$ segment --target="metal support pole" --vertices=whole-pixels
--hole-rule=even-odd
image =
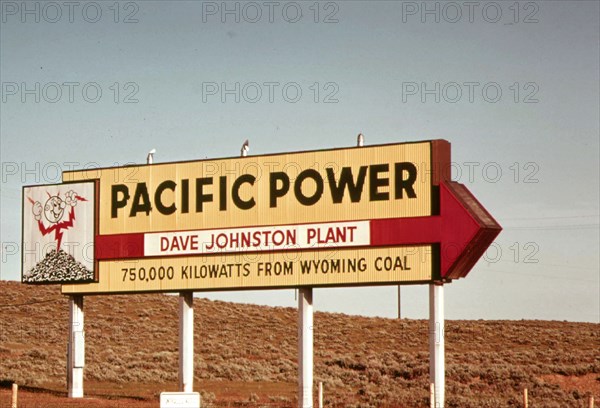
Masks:
[[[435,408],[444,408],[445,401],[445,358],[444,329],[444,289],[443,284],[439,283],[429,285],[430,314],[429,327],[430,368],[429,366],[430,382],[434,384],[435,390],[434,396],[435,400]]]
[[[298,324],[299,374],[299,393],[298,404],[299,408],[313,408],[313,293],[312,288],[299,288],[298,309],[299,309]]]
[[[70,323],[69,332],[67,356],[67,376],[68,398],[83,398],[83,373],[85,361],[85,339],[84,326],[83,295],[73,295],[69,297],[69,319]]]
[[[194,364],[194,324],[193,301],[193,292],[180,292],[179,297],[179,392],[193,392]]]

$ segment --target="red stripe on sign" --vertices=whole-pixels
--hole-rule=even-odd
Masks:
[[[397,218],[391,219],[378,219],[370,221],[371,231],[371,245],[376,246],[414,245],[440,242],[441,236],[441,217],[437,216],[429,216],[427,217]]]
[[[96,259],[100,260],[113,259],[140,258],[144,256],[144,233],[135,233],[133,234],[101,235],[97,235],[95,243],[96,249]]]

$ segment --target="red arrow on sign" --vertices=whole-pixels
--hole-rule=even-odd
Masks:
[[[374,247],[386,246],[439,245],[439,251],[434,251],[434,256],[439,253],[438,262],[434,261],[434,266],[440,274],[434,273],[434,278],[455,279],[466,276],[470,270],[501,231],[501,227],[468,190],[463,184],[448,181],[439,183],[440,215],[404,218],[394,218],[369,220],[369,246]],[[157,256],[146,252],[144,233],[130,233],[132,234],[100,235],[96,236],[96,256],[98,260],[111,259],[142,258],[146,256]],[[281,250],[299,250],[292,246]],[[250,252],[253,248],[249,248],[244,250]],[[172,253],[163,256],[174,256]]]
[[[465,186],[458,182],[440,182],[440,215],[421,217],[386,219],[371,220],[371,240],[374,245],[393,246],[403,245],[440,244],[440,274],[442,278],[456,279],[466,276],[478,260],[500,232],[502,228]]]

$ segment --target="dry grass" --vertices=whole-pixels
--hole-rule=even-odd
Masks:
[[[587,396],[592,393],[600,400],[600,324],[535,321],[449,321],[446,328],[447,408],[519,407],[522,389],[529,388],[530,407],[586,407]],[[297,311],[291,308],[272,308],[195,299],[195,389],[203,393],[205,406],[283,407],[296,405],[297,357]],[[428,350],[426,321],[355,317],[338,314],[315,313],[315,380],[325,383],[325,407],[428,407]],[[86,394],[107,397],[137,397],[156,402],[160,391],[176,391],[178,374],[177,297],[162,295],[85,297],[86,363]],[[0,282],[0,380],[61,392],[65,391],[68,305],[58,286],[26,286],[13,282]],[[128,406],[152,406],[143,401],[126,399]],[[47,300],[51,302],[24,305]]]

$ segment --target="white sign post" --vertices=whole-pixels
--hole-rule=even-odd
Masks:
[[[68,360],[67,374],[68,392],[68,398],[83,398],[83,376],[85,349],[84,322],[83,301],[83,295],[73,295],[69,297],[69,310],[70,320],[67,360]]]
[[[193,299],[193,292],[180,292],[179,299],[179,388],[181,392],[189,393],[193,391],[194,361],[194,349],[193,345],[194,337],[194,322]]]
[[[398,319],[401,319],[401,285],[398,285],[398,298],[397,302],[398,310]]]
[[[298,335],[299,367],[298,373],[299,377],[299,393],[298,404],[299,408],[313,408],[313,290],[309,287],[299,288],[298,309],[299,309],[298,324]]]
[[[430,317],[429,324],[429,338],[430,360],[429,375],[430,373],[430,383],[434,383],[434,388],[435,408],[444,408],[445,390],[445,369],[444,316],[444,288],[442,283],[429,284]]]

